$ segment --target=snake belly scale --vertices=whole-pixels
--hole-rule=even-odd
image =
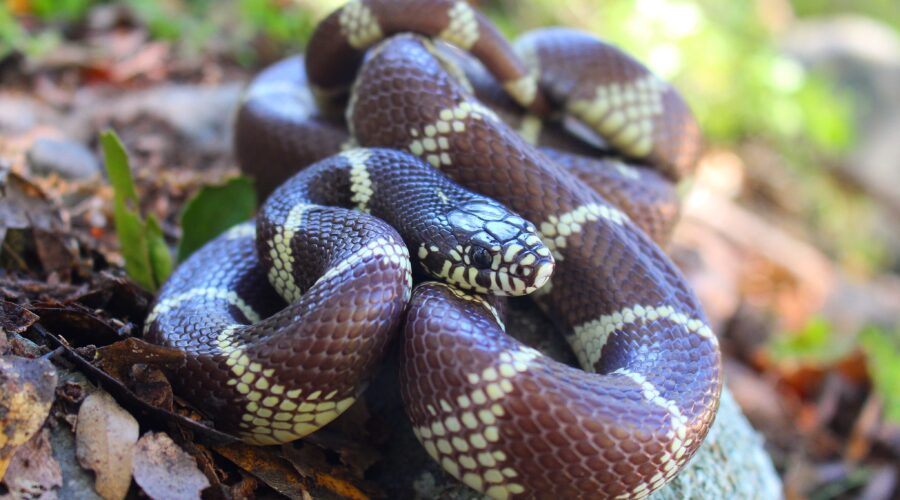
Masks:
[[[537,31],[510,45],[485,18],[465,2],[445,0],[352,0],[320,23],[309,43],[305,61],[294,57],[267,70],[251,85],[237,117],[235,142],[242,169],[263,179],[262,191],[273,191],[255,222],[233,228],[183,264],[164,288],[146,324],[148,338],[190,351],[188,364],[179,373],[177,391],[215,419],[216,425],[254,443],[269,444],[300,438],[327,423],[356,400],[394,333],[402,330],[401,393],[417,439],[443,469],[467,485],[494,498],[642,498],[657,490],[681,470],[702,442],[714,418],[722,382],[718,345],[699,303],[676,268],[654,242],[665,242],[678,211],[673,183],[690,172],[700,149],[696,123],[678,94],[627,55],[587,35],[562,29]],[[557,363],[506,335],[500,308],[480,293],[531,296],[563,331],[584,370]],[[444,40],[474,55],[487,70],[490,90],[431,40]],[[546,149],[545,137],[557,137],[552,146],[577,142],[561,124],[566,115],[587,126],[590,141],[567,151]],[[413,266],[438,281],[411,285]],[[316,162],[276,188],[289,173]],[[599,151],[612,148],[615,158],[599,158]]]

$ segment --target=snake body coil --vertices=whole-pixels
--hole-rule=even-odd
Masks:
[[[179,389],[229,430],[257,443],[284,442],[309,433],[333,418],[358,395],[409,300],[403,332],[402,395],[417,438],[448,473],[490,497],[645,497],[674,476],[697,450],[714,418],[721,386],[719,347],[699,304],[679,272],[649,236],[663,243],[678,212],[673,182],[689,172],[699,152],[699,134],[691,114],[675,91],[623,53],[590,37],[567,30],[547,30],[523,37],[514,50],[467,2],[443,0],[353,0],[324,20],[309,41],[305,73],[297,57],[268,69],[249,89],[236,123],[236,149],[243,168],[262,179],[261,191],[275,190],[258,217],[254,254],[250,226],[241,226],[216,240],[179,268],[162,293],[148,323],[150,338],[193,351]],[[559,364],[506,335],[499,311],[474,292],[519,295],[534,292],[536,302],[560,325],[585,371]],[[422,37],[398,32],[413,32],[447,41],[477,56],[497,83]],[[585,125],[587,141],[568,152],[545,148],[571,143],[563,115]],[[421,283],[410,293],[408,251],[427,273],[448,283]],[[320,162],[275,188],[290,172],[346,148],[346,152]],[[389,224],[364,214],[321,205],[337,205],[371,212]],[[598,159],[600,149],[614,148],[616,158]]]

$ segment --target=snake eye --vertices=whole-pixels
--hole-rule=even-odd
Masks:
[[[479,269],[486,269],[490,268],[493,260],[491,256],[487,250],[481,247],[475,247],[472,252],[471,257],[473,264]]]

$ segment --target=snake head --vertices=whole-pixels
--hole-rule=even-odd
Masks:
[[[554,266],[554,260],[549,249],[543,244],[533,224],[494,201],[480,198],[456,205],[445,214],[449,233],[444,240],[421,245],[418,252],[420,260],[427,271],[434,276],[466,290],[499,295],[525,295],[535,291],[548,281]]]

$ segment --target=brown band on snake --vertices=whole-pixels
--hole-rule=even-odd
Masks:
[[[538,89],[536,80],[499,32],[484,16],[463,0],[351,0],[320,23],[307,45],[307,72],[321,109],[334,116],[343,111],[343,101],[363,57],[364,50],[386,37],[402,32],[413,32],[441,39],[471,53],[481,61],[516,101],[522,106],[539,114],[545,114],[548,110],[547,103]]]
[[[359,143],[403,149],[424,158],[464,186],[498,200],[537,224],[546,244],[554,250],[557,263],[551,286],[541,290],[541,302],[552,317],[560,320],[582,365],[597,375],[565,368],[528,349],[471,338],[471,332],[483,331],[478,318],[457,310],[450,321],[430,321],[428,329],[405,328],[406,346],[458,345],[452,354],[425,354],[427,362],[406,363],[403,389],[407,409],[427,450],[451,473],[474,488],[502,497],[512,495],[547,497],[562,494],[614,497],[641,496],[657,489],[677,473],[698,448],[715,415],[721,385],[719,349],[698,302],[675,266],[623,213],[520,138],[448,76],[422,40],[409,36],[396,36],[375,48],[360,71],[347,115]],[[427,316],[455,306],[442,302],[453,295],[421,292],[414,297],[411,308]],[[406,362],[422,355],[415,349],[407,351]],[[569,434],[561,423],[569,423],[577,428]],[[483,371],[472,370],[485,362]]]

